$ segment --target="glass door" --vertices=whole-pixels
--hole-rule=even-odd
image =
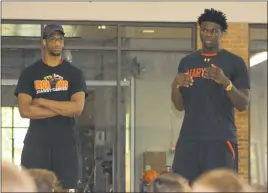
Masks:
[[[103,81],[99,82],[95,81],[91,81],[87,83],[88,87],[89,95],[86,100],[85,106],[82,115],[77,118],[77,126],[80,134],[81,148],[83,156],[83,174],[81,187],[84,187],[84,191],[102,192],[111,190],[115,182],[120,188],[127,192],[130,192],[131,186],[131,163],[132,165],[131,156],[131,134],[132,130],[131,123],[132,120],[131,115],[132,110],[131,95],[131,89],[130,82],[126,81],[121,83],[121,99],[119,105],[117,103],[117,88],[115,82],[111,81]],[[117,114],[118,108],[120,112],[120,118],[118,119]],[[117,121],[120,120],[120,128],[117,127]]]

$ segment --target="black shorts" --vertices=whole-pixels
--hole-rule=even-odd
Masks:
[[[177,173],[183,176],[189,180],[190,184],[199,176],[206,171],[218,168],[226,168],[231,169],[238,172],[238,150],[237,145],[229,141],[198,141],[182,140],[180,139],[177,143],[172,168],[174,173]]]
[[[68,147],[55,147],[51,148],[37,145],[25,144],[22,151],[21,160],[21,164],[24,168],[29,169],[37,168],[40,169],[46,169],[54,172],[58,178],[60,182],[60,186],[64,189],[77,189],[79,182],[82,178],[82,161],[79,146],[76,145]]]

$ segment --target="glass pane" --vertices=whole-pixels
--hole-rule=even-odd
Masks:
[[[257,52],[267,50],[267,40],[251,40],[250,45],[250,50],[254,52],[257,51]]]
[[[114,137],[116,126],[116,87],[89,87],[88,89],[90,90],[89,95],[86,100],[84,109],[81,116],[77,117],[77,127],[79,131],[80,135],[84,164],[83,167],[83,183],[87,183],[88,176],[92,174],[93,170],[95,170],[94,175],[94,179],[97,181],[94,185],[94,190],[97,192],[106,192],[105,187],[102,182],[106,180],[105,179],[106,175],[104,174],[102,164],[104,163],[102,158],[106,159],[107,161],[112,160],[112,155],[110,155],[110,152],[114,152],[119,150],[113,150]],[[120,132],[120,136],[116,136],[124,143],[125,135],[125,127],[123,127],[124,123],[122,123],[122,132]],[[121,145],[120,150],[120,158],[122,159],[120,163],[124,164],[124,145]],[[124,100],[122,100],[122,114],[124,114],[125,105],[124,104]],[[108,169],[113,166],[106,163]],[[124,167],[120,167],[123,174],[124,172]],[[121,121],[124,122],[124,117],[122,117]],[[93,156],[94,154],[96,157],[95,162]],[[119,179],[123,179],[124,179],[124,174],[123,176]],[[94,163],[95,167],[91,164]],[[122,180],[122,184],[124,184],[123,180]]]
[[[258,52],[262,51],[266,51],[267,49],[267,24],[265,28],[265,26],[262,28],[250,28],[250,50],[254,52],[254,51],[258,51]],[[267,52],[266,55],[267,57]]]
[[[23,142],[26,134],[27,132],[27,128],[14,128],[14,164],[19,165],[20,165],[21,161],[21,155],[24,144]]]
[[[28,128],[29,124],[29,119],[23,118],[21,118],[18,107],[15,107],[14,110],[14,127],[24,127]]]
[[[35,37],[40,37],[41,35],[41,25],[39,24],[3,24],[1,25],[2,29],[2,36],[18,36]]]
[[[260,47],[256,48],[260,50],[257,52],[251,53],[250,60],[250,71],[251,91],[250,114],[250,130],[251,162],[251,182],[259,184],[267,184],[267,29],[250,29],[251,35],[250,39],[253,41],[262,41],[264,46],[260,49]],[[250,47],[253,48],[255,46],[253,42],[251,42]]]
[[[17,37],[1,37],[2,48],[9,48],[13,49],[22,48],[29,48],[33,49],[33,48],[41,50],[41,44],[40,37],[35,37],[37,38],[31,37],[21,37],[15,36]]]
[[[193,49],[192,46],[192,28],[168,27],[121,27],[120,32],[122,39],[121,41],[124,48],[137,49],[152,49],[173,50],[189,50]]]
[[[5,160],[11,162],[12,160],[12,128],[2,128],[2,150],[1,148],[2,152],[2,160]]]
[[[116,26],[102,25],[63,25],[63,27],[65,31],[65,47],[68,48],[68,46],[83,46],[92,47],[96,46],[100,47],[115,46],[117,45],[117,30]]]
[[[12,127],[12,107],[2,107],[1,109],[2,113],[1,111],[2,115],[1,115],[2,117],[2,128],[5,127]]]
[[[167,152],[176,142],[178,138],[183,118],[183,112],[176,111],[170,99],[171,89],[171,85],[177,71],[179,62],[186,54],[179,53],[157,52],[126,51],[125,50],[122,54],[122,64],[134,58],[140,65],[140,73],[136,75],[135,84],[135,139],[137,139],[135,143],[135,155],[130,155],[135,157],[135,168],[142,168],[140,157],[145,151],[152,149],[159,149]],[[167,154],[167,165],[172,165],[173,154]],[[138,180],[142,174],[140,169],[135,174],[135,179]],[[155,140],[157,139],[163,139],[161,140]]]
[[[2,106],[6,106],[9,107],[16,106],[18,105],[17,98],[18,97],[15,97],[14,93],[16,86],[14,85],[4,86],[6,85],[1,85],[1,102]],[[4,84],[3,80],[2,79],[2,84]],[[12,119],[10,118],[9,118],[10,120]]]
[[[12,49],[2,48],[2,64],[1,68],[2,67],[1,71],[2,79],[18,79],[22,69],[40,59],[41,59],[41,50],[39,49]]]
[[[117,52],[115,51],[104,51],[84,50],[65,50],[64,53],[64,57],[75,65],[79,68],[83,70],[86,79],[89,80],[114,80],[116,79],[117,57]]]
[[[266,24],[266,28],[264,24],[263,28],[250,28],[250,39],[253,40],[267,40],[267,26]]]

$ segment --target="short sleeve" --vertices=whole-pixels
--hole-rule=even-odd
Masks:
[[[249,76],[248,70],[246,64],[242,58],[240,56],[235,62],[233,65],[234,65],[234,73],[232,77],[232,82],[235,86],[236,88],[241,89],[250,89],[250,85]]]
[[[14,94],[17,98],[19,94],[22,93],[30,95],[32,98],[35,95],[34,84],[30,70],[27,68],[21,72]]]
[[[184,68],[185,64],[185,60],[183,57],[179,63],[178,68],[178,73],[185,73],[186,71],[185,70],[185,66]]]
[[[73,74],[72,81],[70,87],[71,85],[70,90],[70,94],[71,96],[76,93],[79,92],[84,91],[85,93],[86,98],[88,94],[87,91],[86,82],[82,71],[80,70],[78,70],[74,73]]]

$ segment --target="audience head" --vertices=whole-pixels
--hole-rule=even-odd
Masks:
[[[22,169],[21,170],[13,164],[3,161],[2,164],[2,192],[35,192],[36,190],[36,188],[33,180],[29,174]]]
[[[254,188],[254,192],[268,192],[267,189],[268,189],[267,184],[262,185],[258,184],[253,184],[252,187]]]
[[[35,182],[37,189],[38,192],[52,192],[57,191],[58,187],[58,180],[56,176],[53,172],[43,169],[28,169],[27,171],[33,178]]]
[[[190,187],[187,180],[179,175],[172,173],[166,173],[161,175],[160,175],[149,185],[148,192],[155,192],[153,193],[160,192],[188,192],[190,191]]]
[[[227,169],[218,169],[210,171],[209,171],[200,176],[193,184],[192,188],[193,192],[250,192],[253,190],[252,189],[248,184],[238,177],[238,175],[232,171]]]

